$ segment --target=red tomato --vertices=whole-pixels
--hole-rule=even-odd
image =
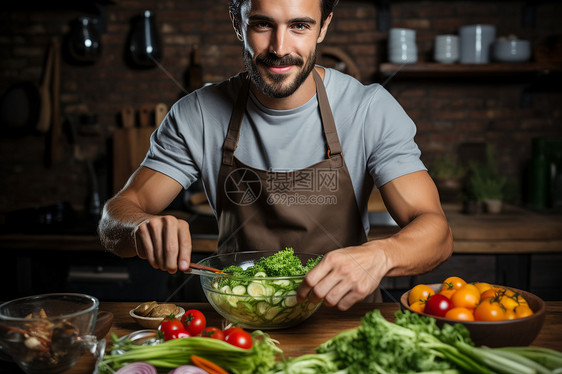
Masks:
[[[163,322],[159,325],[158,329],[162,331],[164,335],[164,340],[166,341],[179,338],[183,338],[190,337],[189,333],[185,329],[181,321],[177,319],[172,315],[164,318]]]
[[[200,334],[204,330],[206,326],[206,319],[202,312],[195,310],[187,310],[181,318],[181,321],[186,331],[192,336],[196,336]]]
[[[225,337],[229,335],[233,332],[238,331],[244,331],[243,328],[236,326],[235,326],[224,330],[224,333]]]
[[[237,330],[231,332],[226,336],[225,341],[235,346],[245,349],[249,349],[252,347],[253,343],[251,335],[247,332],[241,329]]]
[[[424,313],[427,314],[440,317],[444,317],[447,312],[454,307],[450,299],[440,294],[435,294],[429,298],[424,309]]]
[[[215,327],[206,327],[201,334],[201,336],[206,337],[208,337],[220,340],[225,340],[225,336],[224,332],[220,329]]]

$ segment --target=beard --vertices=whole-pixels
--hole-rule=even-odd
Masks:
[[[293,94],[302,84],[315,66],[317,52],[316,47],[313,53],[305,64],[303,59],[297,55],[297,57],[287,56],[279,57],[271,53],[264,55],[257,56],[255,63],[247,50],[244,50],[243,54],[245,66],[253,82],[261,92],[267,96],[274,98],[284,98]],[[289,81],[290,77],[284,74],[273,74],[266,68],[269,66],[284,66],[287,65],[293,65],[301,68],[293,81]],[[258,69],[258,64],[265,68],[261,71]],[[266,82],[267,78],[271,83]]]

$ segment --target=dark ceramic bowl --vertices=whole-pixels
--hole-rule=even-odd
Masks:
[[[523,298],[527,300],[528,304],[533,311],[533,315],[523,318],[505,321],[457,321],[441,317],[430,316],[436,319],[437,325],[441,327],[445,323],[453,324],[460,323],[466,326],[474,343],[478,346],[484,345],[490,347],[513,346],[526,346],[532,343],[539,333],[543,325],[545,316],[546,306],[544,301],[537,296],[529,292],[510,287],[506,287],[520,294]],[[409,290],[400,297],[401,309],[417,313],[408,307],[408,302]],[[436,293],[440,290],[441,284],[428,284]]]

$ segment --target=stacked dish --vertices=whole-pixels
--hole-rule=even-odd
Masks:
[[[459,43],[457,35],[439,35],[435,37],[434,50],[434,60],[438,62],[447,64],[452,63],[458,61],[459,55]]]
[[[416,63],[418,58],[417,53],[417,46],[415,41],[416,37],[416,31],[411,29],[399,28],[393,28],[389,30],[388,45],[388,53],[389,61],[393,63],[406,64]]]

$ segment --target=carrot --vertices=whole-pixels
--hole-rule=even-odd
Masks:
[[[225,370],[221,368],[216,364],[206,359],[199,356],[193,355],[191,355],[190,358],[193,364],[198,367],[206,371],[210,374],[228,374]]]

